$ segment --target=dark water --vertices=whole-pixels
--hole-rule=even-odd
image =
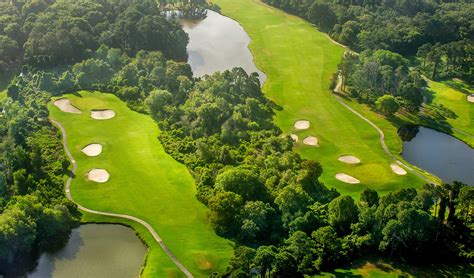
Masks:
[[[247,45],[250,43],[250,38],[244,30],[236,21],[209,10],[205,19],[196,21],[194,20],[180,20],[184,30],[189,36],[190,40],[187,48],[189,56],[188,63],[190,64],[195,76],[201,76],[219,71],[229,70],[235,67],[241,67],[249,74],[253,72],[258,72],[261,85],[266,79],[265,74],[257,69],[253,61],[253,57]]]
[[[132,229],[120,225],[102,224],[87,224],[74,229],[66,246],[60,250],[54,253],[45,253],[41,255],[37,268],[26,277],[33,278],[64,277],[70,278],[89,277],[87,278],[119,277],[130,278],[139,277],[140,271],[147,251],[145,247],[135,234]]]
[[[455,180],[474,186],[474,149],[470,148],[467,144],[449,135],[424,127],[419,127],[418,133],[409,141],[403,142],[403,151],[402,156],[409,162],[421,168],[438,176],[445,182],[451,182]]]

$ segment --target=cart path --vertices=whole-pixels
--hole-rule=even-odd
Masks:
[[[67,136],[66,131],[62,124],[56,120],[50,118],[50,121],[61,130],[62,136],[63,146],[66,153],[68,157],[72,164],[72,170],[70,175],[67,180],[65,190],[67,198],[72,202],[77,205],[80,210],[93,214],[121,218],[131,220],[140,224],[144,226],[151,234],[167,255],[175,264],[187,277],[192,278],[193,276],[179,261],[174,255],[151,225],[145,221],[139,218],[130,215],[105,212],[98,211],[86,208],[82,206],[73,200],[70,190],[70,186],[73,178],[77,169],[77,163],[71,153],[67,144]]]
[[[401,161],[394,155],[390,151],[387,146],[385,142],[385,136],[383,130],[377,126],[377,125],[361,114],[348,105],[338,94],[343,94],[342,89],[342,80],[339,75],[337,84],[334,90],[335,94],[334,95],[339,103],[356,115],[365,121],[373,127],[379,134],[379,140],[382,147],[385,153],[397,164],[407,169],[411,172],[424,180],[429,183],[433,183],[433,181],[427,176],[414,169],[405,163]]]

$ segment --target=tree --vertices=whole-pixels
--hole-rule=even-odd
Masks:
[[[432,217],[427,213],[423,211],[410,208],[399,212],[396,219],[389,220],[382,232],[383,238],[379,245],[380,250],[389,252],[390,255],[399,255],[404,258],[411,259],[415,258],[430,251],[435,249],[437,245],[433,242],[436,231],[436,223]]]
[[[367,188],[361,193],[360,202],[361,202],[366,204],[370,207],[379,205],[379,197],[377,191],[374,190],[369,188]]]
[[[269,228],[271,227],[272,219],[275,213],[274,209],[268,204],[264,203],[260,201],[248,201],[244,205],[240,214],[242,219],[242,230],[241,235],[244,240],[254,241],[255,239],[263,237],[268,236]]]
[[[377,99],[376,104],[377,109],[381,111],[385,116],[392,116],[397,112],[399,108],[399,104],[397,103],[396,98],[390,95],[383,95]]]
[[[266,189],[264,185],[260,180],[257,174],[253,171],[242,168],[236,168],[234,169],[230,169],[223,172],[217,176],[215,186],[216,188],[224,190],[233,192],[240,195],[244,201],[255,200],[267,200],[267,194]]]
[[[351,224],[357,222],[358,216],[358,209],[353,200],[351,196],[341,196],[336,198],[329,203],[329,222],[331,226],[336,230],[339,235],[346,235],[350,233],[351,228]]]
[[[319,26],[323,30],[329,30],[336,24],[337,20],[337,18],[335,14],[328,4],[322,3],[314,2],[310,7],[307,14],[307,17],[309,21],[314,23]]]
[[[266,277],[273,267],[277,250],[275,246],[271,245],[269,246],[261,246],[257,249],[256,254],[254,260],[254,265],[260,270],[260,274],[262,277]]]
[[[232,235],[237,233],[239,229],[238,222],[237,220],[242,206],[242,200],[241,196],[232,192],[222,191],[217,191],[208,201],[209,214],[209,218],[214,228],[218,234],[227,235]]]
[[[326,226],[320,228],[312,233],[311,237],[312,237],[315,243],[315,251],[317,258],[314,263],[315,267],[319,271],[330,268],[340,262],[345,255],[343,251],[342,242],[338,236],[335,230],[330,226]]]
[[[253,264],[256,253],[255,249],[244,246],[240,246],[235,249],[235,253],[233,258],[229,263],[231,270],[232,268],[233,275],[231,276],[239,277],[243,276],[246,277],[250,276],[252,263]]]
[[[13,40],[6,36],[0,35],[0,72],[6,70],[10,64],[14,62],[17,58],[20,52],[17,42]]]

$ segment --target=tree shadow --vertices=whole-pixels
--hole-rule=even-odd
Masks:
[[[459,79],[445,79],[447,80],[442,80],[443,83],[449,87],[453,89],[461,92],[467,95],[471,94],[474,89],[474,85],[470,84],[467,83]]]

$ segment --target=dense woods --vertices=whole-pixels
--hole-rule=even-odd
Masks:
[[[8,98],[2,105],[0,163],[0,274],[8,274],[25,255],[57,247],[66,239],[80,217],[76,207],[64,197],[63,182],[69,165],[62,149],[59,134],[48,121],[47,104],[51,96],[83,89],[115,94],[135,110],[153,117],[161,129],[160,139],[169,154],[189,168],[197,183],[197,198],[209,208],[209,219],[216,232],[237,242],[235,255],[226,274],[236,278],[271,274],[276,277],[298,277],[331,269],[344,263],[373,253],[417,263],[473,260],[472,224],[473,188],[456,182],[437,187],[428,185],[418,190],[408,188],[382,196],[367,188],[357,201],[323,185],[318,179],[323,170],[318,162],[305,160],[293,151],[293,142],[272,122],[274,104],[262,94],[257,75],[238,68],[202,78],[193,78],[190,66],[185,63],[187,36],[175,21],[166,19],[164,13],[170,2],[102,0],[60,1],[6,1],[0,0],[0,72],[21,67],[21,72],[8,87]],[[355,97],[376,107],[386,115],[393,114],[400,106],[410,110],[417,110],[422,101],[420,90],[424,83],[419,73],[411,70],[409,61],[400,54],[418,54],[424,66],[420,69],[441,74],[472,73],[472,56],[451,53],[450,47],[472,54],[471,34],[472,5],[421,1],[386,1],[367,4],[343,1],[272,1],[268,3],[303,16],[357,50],[366,50],[359,56],[347,54],[340,68],[345,86],[350,86]]]

